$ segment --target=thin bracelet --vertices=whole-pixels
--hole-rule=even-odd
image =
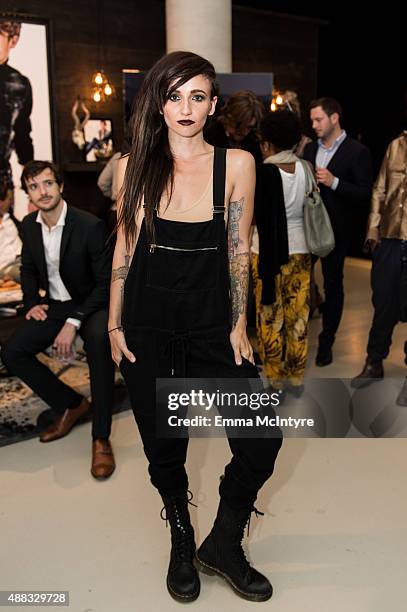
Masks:
[[[109,330],[108,329],[108,334],[109,334],[114,331],[117,330],[123,331],[123,326],[120,325],[120,326],[113,328]]]

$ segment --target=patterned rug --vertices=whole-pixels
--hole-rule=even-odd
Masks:
[[[29,388],[17,378],[13,377],[0,378],[0,446],[3,446],[38,436],[41,431],[55,419],[56,414]],[[90,391],[89,372],[84,355],[79,355],[77,359],[69,363],[64,363],[42,353],[38,358],[55,372],[62,381],[71,386],[79,393],[90,399]],[[118,371],[116,375],[113,414],[130,409],[130,404],[124,382]],[[91,415],[86,420],[91,421]]]

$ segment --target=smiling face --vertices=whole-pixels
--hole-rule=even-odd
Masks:
[[[172,92],[163,108],[163,113],[164,119],[169,131],[182,137],[190,138],[196,135],[203,130],[207,117],[214,114],[217,98],[211,98],[211,83],[204,75],[197,75],[178,88],[176,91]]]
[[[62,201],[62,197],[63,185],[59,185],[57,182],[53,172],[50,168],[46,168],[34,177],[29,177],[26,181],[26,186],[30,202],[36,207],[42,211],[49,212],[57,208],[57,207]]]

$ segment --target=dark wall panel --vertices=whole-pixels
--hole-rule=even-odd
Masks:
[[[233,71],[262,71],[274,73],[276,87],[280,90],[291,89],[297,92],[304,108],[309,101],[314,98],[317,90],[318,44],[318,34],[321,21],[305,18],[298,18],[260,10],[254,10],[242,7],[233,7]]]
[[[77,95],[87,98],[92,116],[105,115],[113,118],[116,143],[120,143],[122,136],[122,89],[121,70],[125,67],[144,69],[150,67],[165,51],[165,24],[164,3],[159,0],[103,0],[102,7],[101,21],[103,28],[101,39],[101,53],[98,45],[98,0],[2,0],[1,10],[22,12],[50,19],[52,23],[54,41],[56,105],[57,111],[60,159],[63,163],[67,161],[79,161],[82,157],[71,142],[72,121],[71,108]],[[114,100],[97,105],[90,100],[91,95],[90,78],[99,66],[99,60],[116,89],[116,96]]]

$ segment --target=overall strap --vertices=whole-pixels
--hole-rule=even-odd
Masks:
[[[213,215],[220,214],[224,217],[225,208],[224,204],[225,194],[226,170],[226,159],[227,149],[215,147],[214,150],[213,175]]]

